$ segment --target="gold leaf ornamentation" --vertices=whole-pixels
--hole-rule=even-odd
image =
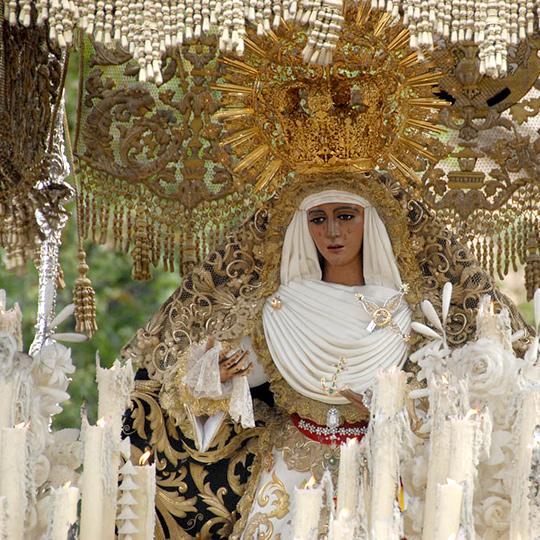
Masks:
[[[241,60],[231,57],[223,58],[224,83],[219,85],[225,107],[214,116],[223,121],[228,133],[225,141],[231,141],[233,150],[240,159],[236,171],[251,171],[252,175],[262,177],[256,182],[257,190],[274,189],[282,183],[286,174],[293,170],[300,173],[370,171],[377,167],[392,168],[408,183],[412,175],[405,173],[414,160],[407,160],[406,156],[421,153],[426,160],[433,157],[418,141],[424,136],[426,140],[442,131],[435,124],[431,113],[450,104],[434,95],[433,88],[442,74],[430,64],[420,64],[416,53],[411,55],[408,43],[408,32],[387,13],[374,12],[368,7],[357,7],[349,3],[346,8],[344,29],[333,55],[333,64],[326,67],[304,64],[301,51],[306,39],[305,30],[286,26],[277,30],[277,40],[261,38],[249,31],[249,46]],[[398,167],[396,161],[409,163]]]

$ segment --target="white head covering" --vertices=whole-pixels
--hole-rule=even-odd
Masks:
[[[378,285],[398,290],[402,283],[386,228],[375,210],[366,199],[345,191],[329,190],[311,195],[305,198],[294,215],[286,232],[282,251],[281,272],[281,285],[287,285],[293,281],[299,281],[303,279],[322,280],[322,272],[319,262],[317,249],[309,231],[307,211],[315,206],[327,203],[345,203],[358,205],[364,208],[363,267],[363,272],[366,285]]]
[[[281,309],[275,310],[269,297],[263,308],[263,324],[268,347],[277,368],[287,383],[295,390],[306,397],[330,404],[347,403],[346,399],[338,394],[328,395],[321,388],[321,377],[329,381],[335,373],[338,358],[345,357],[347,369],[339,375],[339,386],[346,385],[358,392],[362,392],[372,385],[378,371],[394,365],[401,365],[406,358],[408,347],[400,335],[385,328],[376,328],[372,333],[367,329],[371,322],[371,315],[355,299],[355,294],[361,292],[367,299],[381,306],[396,293],[402,283],[386,229],[376,211],[365,199],[344,191],[327,191],[305,198],[286,231],[282,253],[281,284],[275,295],[281,299]],[[307,210],[318,205],[331,202],[354,204],[364,207],[363,271],[366,285],[352,287],[323,281],[316,247],[309,231]],[[402,302],[392,317],[403,332],[409,332],[411,315],[407,302]]]

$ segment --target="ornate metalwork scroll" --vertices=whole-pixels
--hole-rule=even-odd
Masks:
[[[264,195],[254,195],[249,181],[244,188],[237,183],[229,153],[220,146],[222,126],[211,117],[221,106],[210,86],[219,76],[216,35],[208,34],[196,45],[184,45],[167,56],[164,71],[164,82],[159,88],[137,82],[139,65],[122,49],[111,52],[97,46],[90,54],[84,75],[82,110],[79,118],[76,148],[80,172],[81,192],[81,215],[83,234],[96,242],[105,243],[110,231],[115,250],[130,253],[133,259],[133,279],[151,279],[150,267],[162,261],[165,269],[185,271],[201,260],[209,247],[223,241],[225,235],[246,219],[264,199]]]
[[[540,98],[538,42],[519,45],[509,58],[509,75],[504,79],[494,80],[479,74],[478,68],[477,49],[473,44],[452,46],[450,56],[435,55],[435,59],[447,74],[440,82],[442,95],[453,102],[451,107],[441,112],[439,121],[448,127],[449,133],[444,143],[452,149],[450,157],[433,165],[423,178],[422,198],[453,230],[457,236],[466,240],[475,256],[486,270],[502,279],[510,270],[520,264],[525,264],[526,284],[529,299],[540,285],[540,214],[538,208],[540,200],[540,139],[537,133],[540,127],[539,108]]]

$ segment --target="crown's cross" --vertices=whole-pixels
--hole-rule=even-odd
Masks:
[[[410,339],[410,335],[403,332],[399,326],[394,320],[392,316],[400,304],[403,297],[409,290],[408,284],[403,284],[400,288],[398,293],[387,300],[382,307],[368,300],[364,295],[360,293],[355,296],[357,301],[362,304],[365,309],[371,315],[372,320],[367,327],[367,331],[371,333],[377,327],[387,328],[392,331],[400,335],[405,342]]]

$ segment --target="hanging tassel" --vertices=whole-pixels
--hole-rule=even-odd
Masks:
[[[527,301],[531,301],[537,288],[540,288],[540,256],[535,254],[528,257],[527,258],[525,269],[525,282],[527,293]]]
[[[97,331],[95,294],[90,279],[86,276],[89,268],[86,262],[86,254],[80,245],[78,255],[79,263],[77,267],[79,277],[75,280],[73,292],[73,302],[75,306],[74,314],[76,323],[76,332],[80,332],[84,333],[90,337]]]
[[[540,239],[537,233],[536,229],[532,223],[528,222],[527,224],[529,228],[525,246],[527,253],[525,264],[525,282],[527,293],[527,300],[532,301],[536,289],[540,288],[540,256],[538,253],[540,246]]]
[[[184,233],[184,243],[180,252],[180,266],[182,274],[184,275],[191,271],[198,262],[197,251],[197,247],[194,235],[191,228]]]
[[[150,241],[148,236],[147,225],[144,210],[140,208],[137,211],[137,216],[135,220],[135,231],[132,251],[131,253],[133,261],[132,278],[133,280],[144,281],[150,281],[152,278],[150,267],[151,260],[150,255]]]
[[[88,213],[83,211],[83,195],[75,171],[75,167],[72,167],[76,192],[77,231],[78,241],[78,258],[79,262],[77,268],[79,276],[74,283],[72,296],[74,306],[75,328],[76,332],[80,332],[86,334],[90,339],[98,329],[96,319],[96,310],[95,293],[90,280],[87,276],[89,268],[86,262],[86,254],[83,247],[83,241],[84,227],[88,225],[87,219]],[[71,164],[75,165],[67,121],[67,116],[64,110],[64,125],[66,136],[66,146]],[[86,210],[90,207],[86,206]]]

